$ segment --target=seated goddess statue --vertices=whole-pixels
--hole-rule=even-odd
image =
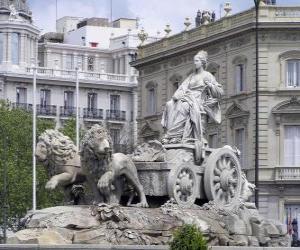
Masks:
[[[182,83],[173,96],[171,100],[167,102],[162,118],[162,125],[165,130],[165,134],[162,140],[163,144],[174,143],[182,143],[191,140],[198,140],[203,141],[203,137],[205,130],[204,126],[207,116],[217,123],[221,123],[221,113],[219,101],[223,93],[222,85],[220,85],[212,74],[205,70],[207,63],[207,52],[201,51],[195,55],[194,60],[195,67],[194,72],[189,75]]]

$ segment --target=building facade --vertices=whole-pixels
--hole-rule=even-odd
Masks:
[[[137,110],[136,106],[137,72],[134,68],[130,67],[129,63],[135,56],[138,43],[136,24],[136,20],[128,19],[119,19],[112,24],[103,18],[93,18],[87,19],[72,17],[65,17],[58,20],[57,25],[58,32],[47,33],[41,36],[39,28],[32,23],[32,14],[25,0],[0,1],[0,98],[9,100],[13,107],[19,107],[32,111],[33,95],[33,66],[37,66],[37,115],[42,118],[55,120],[58,128],[70,117],[75,117],[77,100],[75,94],[76,73],[78,68],[79,88],[80,126],[86,129],[96,123],[101,123],[109,129],[113,138],[114,146],[117,151],[129,151],[136,142],[136,116]]]
[[[144,46],[139,51],[138,59],[131,64],[139,70],[138,101],[138,133],[139,141],[145,141],[156,138],[161,138],[162,134],[161,118],[165,103],[170,99],[182,81],[190,74],[193,67],[193,57],[200,50],[207,50],[209,62],[207,68],[223,86],[225,93],[221,101],[222,117],[221,125],[214,124],[209,119],[206,136],[211,147],[220,147],[227,144],[237,146],[241,152],[242,167],[249,180],[254,182],[255,148],[255,90],[256,60],[255,23],[256,15],[254,8],[234,15],[229,15],[219,20],[175,35]],[[284,222],[287,211],[295,216],[300,206],[300,99],[300,7],[282,7],[274,5],[262,5],[259,12],[259,147],[259,208],[262,214],[269,218],[276,218]]]

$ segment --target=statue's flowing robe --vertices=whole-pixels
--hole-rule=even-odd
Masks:
[[[187,77],[174,94],[172,99],[166,104],[166,107],[162,117],[162,125],[166,130],[166,138],[172,139],[173,138],[181,138],[183,139],[192,138],[201,140],[204,132],[203,123],[203,118],[207,115],[214,121],[217,123],[221,123],[221,112],[219,102],[220,97],[223,93],[223,87],[216,81],[214,76],[205,70],[200,76],[194,73],[193,73]]]

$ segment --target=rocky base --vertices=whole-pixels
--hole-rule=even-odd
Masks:
[[[8,243],[15,244],[101,244],[128,245],[164,245],[169,242],[175,229],[184,224],[196,224],[208,240],[209,245],[230,246],[288,246],[288,239],[285,226],[270,220],[264,220],[258,215],[258,211],[254,208],[250,209],[244,206],[235,213],[227,213],[215,208],[213,203],[209,203],[202,207],[195,206],[190,209],[182,209],[172,202],[168,202],[160,208],[150,208],[120,207],[117,205],[111,205],[101,204],[93,206],[74,206],[54,207],[41,210],[31,213],[26,216],[25,229],[16,233],[14,237],[8,239]]]

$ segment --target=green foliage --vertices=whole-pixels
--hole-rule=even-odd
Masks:
[[[76,120],[73,118],[66,120],[63,125],[63,127],[59,129],[60,132],[67,136],[76,144]],[[79,136],[80,140],[82,139],[84,132],[85,131],[80,128],[79,131]]]
[[[7,103],[1,102],[0,105],[0,189],[1,194],[0,199],[0,206],[4,205],[4,203],[8,204],[8,218],[10,227],[14,227],[18,226],[20,220],[32,206],[32,114],[21,109],[10,109]],[[37,165],[37,202],[38,208],[42,208],[59,204],[61,204],[63,199],[61,193],[57,192],[47,192],[44,187],[48,179],[47,174],[44,167]],[[37,137],[46,129],[54,128],[55,122],[49,119],[37,119]],[[4,185],[4,169],[7,169],[7,189],[6,202],[4,202],[3,183]],[[2,223],[3,216],[0,216],[0,226]]]
[[[173,250],[206,250],[208,249],[206,241],[201,233],[197,228],[195,225],[185,225],[175,231],[173,235],[173,239],[170,244],[170,249]]]

